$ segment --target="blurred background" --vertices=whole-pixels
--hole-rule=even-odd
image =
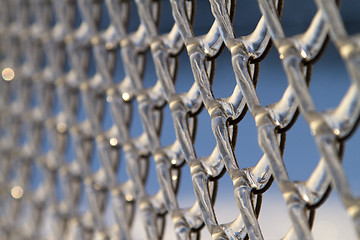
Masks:
[[[328,110],[337,106],[351,84],[351,80],[343,63],[336,49],[330,41],[323,55],[313,66],[313,71],[310,86],[310,91],[318,111]],[[300,115],[295,124],[287,133],[286,145],[283,159],[292,181],[303,181],[308,179],[320,159],[320,156],[309,128],[304,118]],[[354,228],[336,192],[332,191],[327,201],[316,212],[313,230],[314,238],[331,240],[340,239],[356,239]],[[262,209],[260,213],[259,220],[265,239],[281,239],[287,232],[292,224],[287,213],[285,202],[275,182],[263,195]],[[279,101],[288,85],[276,48],[272,48],[267,56],[260,64],[260,70],[257,88],[257,92],[262,104],[266,105]],[[235,154],[241,168],[253,166],[257,163],[263,154],[257,142],[257,130],[252,115],[248,112],[245,117],[239,124]],[[303,33],[307,28],[316,12],[317,8],[313,0],[285,0],[281,22],[288,37]],[[218,192],[214,209],[220,224],[232,221],[240,214],[234,198],[232,181],[226,173],[219,181]],[[216,98],[228,97],[232,92],[236,84],[229,51],[225,49],[216,60],[216,68],[212,89]],[[346,141],[343,165],[354,193],[360,196],[360,131],[358,130]],[[261,16],[257,2],[253,0],[237,0],[234,23],[234,29],[238,37],[252,32]],[[195,145],[196,152],[198,157],[203,157],[211,154],[216,144],[211,128],[209,115],[204,109],[198,116],[198,124]],[[360,0],[343,0],[341,4],[341,13],[344,23],[349,34],[360,34]],[[195,16],[194,29],[195,35],[207,34],[214,20],[209,2],[198,0]],[[177,93],[188,91],[194,81],[186,50],[179,55],[179,60],[176,87]],[[182,169],[178,198],[180,207],[191,207],[195,201],[189,167],[185,165]],[[173,143],[176,138],[169,107],[165,106],[162,126],[161,141],[163,146]],[[164,0],[161,4],[161,14],[159,26],[159,33],[165,33],[169,32],[174,23],[169,2]],[[153,86],[157,80],[154,66],[149,52],[144,78],[144,86],[149,87]],[[154,194],[159,190],[154,163],[151,161],[146,188],[149,194]],[[130,133],[132,137],[136,137],[143,133],[140,117],[137,111],[133,111]],[[135,31],[140,24],[134,1],[132,1],[129,25],[129,32]],[[138,214],[136,214],[134,232],[138,239],[145,239]],[[125,168],[125,162],[121,161],[118,176],[120,182],[126,181],[128,177]],[[167,221],[165,239],[175,239],[172,230],[171,221]],[[125,75],[121,64],[116,68],[115,81],[121,81]],[[106,127],[112,125],[110,109],[106,109],[105,122]],[[34,188],[42,181],[41,169],[36,169],[38,178],[34,182]],[[70,147],[67,153],[67,157],[69,161],[74,158],[74,150]],[[92,55],[91,61],[92,67],[90,76],[96,72],[95,60]],[[202,231],[202,239],[212,239],[206,229]],[[79,115],[79,119],[87,119],[84,107]],[[99,160],[95,159],[93,169],[99,169]],[[103,19],[102,24],[107,27],[109,19]],[[88,208],[85,198],[83,208]],[[44,145],[45,152],[50,146]],[[109,222],[113,218],[109,212]],[[132,107],[137,108],[136,100]]]

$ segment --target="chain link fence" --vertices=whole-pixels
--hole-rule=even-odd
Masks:
[[[2,71],[0,111],[0,239],[135,239],[143,227],[147,239],[163,239],[165,224],[172,226],[173,235],[178,239],[200,239],[200,234],[206,231],[215,239],[264,239],[258,220],[263,194],[275,184],[279,187],[287,207],[291,227],[283,239],[312,239],[311,230],[317,211],[333,187],[354,224],[355,233],[360,236],[360,200],[352,190],[342,164],[344,147],[357,128],[360,114],[360,44],[359,31],[349,35],[339,11],[340,1],[314,0],[314,14],[303,32],[292,36],[285,34],[281,18],[285,1],[260,0],[254,5],[260,19],[248,35],[238,35],[239,22],[235,18],[238,11],[251,18],[252,12],[242,7],[242,1],[211,0],[207,2],[180,0],[161,1],[139,0],[134,1],[122,0],[1,0],[0,50]],[[329,42],[335,46],[346,67],[350,78],[348,90],[336,107],[321,111],[316,108],[310,91],[313,66],[326,49]],[[317,164],[306,181],[295,181],[289,176],[283,155],[286,148],[286,134],[298,121],[299,114],[305,119],[320,153],[320,159],[311,159]],[[271,48],[278,53],[288,82],[280,100],[264,105],[260,102],[256,87],[262,64]],[[245,115],[250,117],[256,125],[258,143],[263,155],[252,165],[244,165],[235,149]],[[218,190],[218,182],[224,178],[230,178],[237,207],[238,216],[230,222],[219,222],[214,206]],[[223,54],[228,54],[233,71],[230,75],[234,86],[225,96],[214,97],[213,81],[222,81],[222,76],[215,77],[216,70],[215,63]],[[196,135],[203,122],[198,119],[201,113],[208,114],[215,146],[208,156],[200,156],[195,149]],[[191,184],[186,186],[196,198],[192,206],[184,207],[179,204],[179,187],[183,176],[191,179]],[[204,34],[195,32],[196,21],[210,23]],[[181,78],[182,63],[184,58],[189,66],[190,77]],[[212,19],[202,18],[203,4],[209,6]],[[179,91],[178,82],[190,82],[188,88]],[[172,117],[171,124],[167,126],[163,120],[167,112]],[[158,191],[150,194],[149,185],[158,184]],[[165,132],[174,132],[174,139],[164,139]]]

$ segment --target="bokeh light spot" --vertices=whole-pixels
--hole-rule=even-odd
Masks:
[[[15,73],[13,69],[11,68],[4,68],[2,71],[2,78],[6,81],[12,81],[14,79],[15,75]]]
[[[125,101],[129,101],[130,99],[130,94],[126,92],[125,91],[122,95],[123,100]]]
[[[110,145],[112,146],[116,146],[118,144],[118,140],[115,138],[111,138],[110,141]]]
[[[11,190],[11,196],[15,199],[20,199],[23,195],[23,191],[22,187],[18,186],[14,186]]]

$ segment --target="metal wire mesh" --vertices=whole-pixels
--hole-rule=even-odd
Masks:
[[[215,20],[205,35],[195,35],[193,28],[196,1],[170,0],[174,25],[168,33],[158,33],[162,1],[138,0],[134,2],[123,0],[53,0],[13,1],[1,0],[0,48],[2,76],[0,110],[0,185],[0,239],[134,239],[134,216],[141,218],[148,239],[162,239],[165,219],[172,222],[177,239],[197,239],[202,231],[209,231],[213,239],[264,239],[257,219],[260,211],[262,195],[273,183],[278,185],[285,201],[292,227],[283,239],[312,239],[311,230],[316,210],[326,198],[332,186],[336,191],[353,222],[356,233],[360,236],[360,200],[351,190],[341,162],[343,149],[349,136],[356,130],[360,114],[360,35],[348,35],[338,9],[339,2],[328,0],[315,0],[317,11],[305,33],[294,36],[286,36],[280,23],[283,1],[257,0],[262,16],[252,34],[236,37],[234,26],[235,1],[210,0],[211,11]],[[320,112],[315,107],[309,89],[312,67],[329,40],[334,43],[347,68],[352,81],[347,92],[336,108]],[[296,123],[299,113],[306,119],[321,155],[317,166],[306,181],[296,182],[290,180],[283,158],[287,131]],[[280,101],[265,106],[260,103],[256,90],[259,68],[271,45],[278,51],[289,84]],[[264,154],[254,166],[244,166],[234,153],[239,126],[245,114],[251,114],[257,126],[258,142]],[[222,50],[230,52],[236,84],[230,97],[214,98],[212,86],[216,61]],[[214,207],[218,181],[225,175],[231,178],[239,216],[230,223],[219,222]],[[198,114],[205,111],[209,114],[216,146],[208,157],[197,157],[194,145]],[[182,171],[190,171],[196,201],[191,208],[180,208],[177,193]],[[179,54],[186,51],[193,75],[193,84],[188,91],[180,92],[176,90],[177,73]],[[149,165],[155,165],[159,191],[155,194],[149,194],[146,189]],[[145,87],[146,65],[151,57],[156,73],[156,82]],[[170,108],[174,129],[163,129],[162,117],[165,108]],[[142,123],[140,134],[135,137],[130,132],[135,112],[139,115]],[[163,131],[175,131],[176,141],[163,143],[160,139]],[[133,12],[137,12],[139,24],[135,30],[127,28]],[[121,181],[117,174],[122,161],[127,174]],[[106,219],[108,211],[114,215],[114,220],[110,225]],[[106,118],[112,118],[110,126],[104,124]]]

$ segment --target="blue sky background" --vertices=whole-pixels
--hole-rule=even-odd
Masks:
[[[350,80],[344,65],[331,42],[321,59],[314,64],[312,78],[310,85],[310,91],[318,110],[325,110],[337,106],[350,85]],[[319,160],[319,154],[313,138],[305,119],[301,115],[293,126],[287,133],[286,147],[283,158],[290,177],[294,181],[305,180],[309,177]],[[335,191],[333,191],[329,199],[317,213],[314,228],[315,239],[355,239],[353,228]],[[267,57],[261,62],[257,90],[260,99],[263,105],[273,103],[279,100],[288,85],[276,48],[272,48]],[[259,219],[266,239],[279,239],[285,235],[290,225],[290,221],[287,215],[283,199],[275,181],[271,188],[264,194],[263,207]],[[235,151],[240,167],[254,166],[263,154],[257,142],[257,131],[252,115],[248,112],[246,116],[238,125],[238,139]],[[285,2],[282,23],[286,32],[289,36],[301,33],[306,29],[316,11],[316,7],[312,0],[289,0]],[[213,85],[214,96],[218,98],[229,96],[236,84],[229,53],[226,48],[216,61],[217,65]],[[346,142],[344,160],[344,167],[354,193],[360,195],[360,176],[358,172],[360,168],[360,132],[359,130]],[[219,188],[215,210],[218,215],[219,222],[223,223],[234,220],[239,213],[233,195],[233,187],[229,176],[225,174],[219,182]],[[239,35],[249,34],[255,26],[261,16],[256,1],[252,0],[238,1],[234,23],[235,32]],[[212,152],[215,146],[215,140],[211,130],[210,117],[204,109],[198,116],[198,126],[195,147],[198,157],[207,156]],[[343,0],[342,15],[347,29],[351,34],[360,32],[360,1],[356,0],[347,1]],[[207,33],[214,19],[208,1],[198,1],[194,27],[194,31],[197,35]],[[176,86],[178,92],[187,91],[194,81],[187,54],[184,50],[179,57],[179,65]],[[182,174],[178,198],[181,207],[190,207],[195,200],[193,192],[189,167],[185,165],[182,169]],[[166,145],[175,141],[175,134],[169,107],[165,105],[161,143]],[[162,6],[159,32],[164,33],[169,31],[173,23],[170,6],[166,0]],[[146,190],[150,193],[156,193],[159,188],[157,183],[154,162],[150,163],[149,177]],[[157,79],[150,55],[145,73],[144,86],[153,86]],[[135,109],[133,113],[132,125],[130,131],[132,136],[138,136],[143,132],[139,115]],[[134,31],[139,23],[136,11],[132,9],[129,30]],[[119,180],[123,181],[127,179],[124,161],[120,161]],[[124,72],[119,60],[117,67],[115,81],[124,77]],[[35,168],[38,177],[33,183],[35,189],[41,179],[41,170]],[[104,126],[112,126],[112,121],[108,110]],[[67,153],[67,158],[71,161],[74,157],[74,150],[71,146]],[[171,224],[167,228],[167,235],[164,239],[172,239]],[[79,116],[79,120],[87,118],[83,106]],[[94,158],[93,170],[99,168],[98,156]],[[205,230],[203,239],[211,239]],[[96,70],[94,64],[90,74],[91,76]],[[44,144],[44,150],[49,149],[49,145]],[[102,23],[107,26],[107,18]],[[140,228],[135,228],[138,234]],[[140,233],[139,239],[144,239]],[[137,108],[136,103],[132,107]]]
[[[330,43],[322,57],[313,66],[313,72],[310,87],[310,91],[318,110],[322,111],[337,106],[350,85],[350,80],[344,65],[334,45]],[[290,177],[293,181],[306,180],[310,175],[317,164],[320,156],[308,126],[301,114],[293,127],[288,131],[284,156],[284,161]],[[349,218],[346,213],[336,192],[334,190],[325,204],[317,211],[313,230],[315,239],[356,239],[354,231]],[[272,186],[264,195],[263,205],[260,220],[265,239],[279,239],[285,235],[289,228],[290,221],[285,208],[285,203],[275,181]],[[261,62],[257,91],[263,106],[279,100],[288,84],[277,51],[273,47],[268,56]],[[250,113],[239,123],[238,139],[235,151],[240,167],[253,166],[263,154],[257,142],[257,129]],[[316,11],[316,7],[313,1],[300,1],[290,0],[285,2],[282,21],[286,34],[290,36],[304,32]],[[213,85],[214,97],[224,97],[229,96],[236,83],[232,68],[229,51],[225,49],[218,59]],[[360,134],[358,130],[345,144],[344,167],[354,193],[360,195],[360,176],[357,172],[360,168]],[[215,210],[218,215],[218,220],[223,223],[233,220],[238,214],[237,206],[233,197],[233,190],[230,178],[225,174],[219,183],[219,190]],[[261,16],[255,0],[238,1],[235,17],[234,28],[236,33],[242,35],[250,33]],[[195,146],[198,156],[208,156],[212,151],[215,145],[215,140],[212,134],[209,114],[204,110],[198,117],[199,122]],[[349,34],[360,33],[360,20],[359,15],[360,1],[342,1],[341,13],[346,27]],[[212,23],[213,18],[207,1],[198,1],[194,33],[199,34],[207,33]],[[183,54],[180,58],[177,87],[184,90],[193,81],[187,56]],[[191,183],[189,170],[184,167],[179,196],[180,202],[191,203],[195,200],[193,192],[187,188]],[[165,135],[173,133],[169,123],[169,131],[163,131]],[[205,232],[204,239],[211,239]],[[165,111],[165,119],[172,119],[168,117]],[[168,137],[172,139],[173,135]]]
[[[310,90],[318,111],[336,107],[349,87],[350,81],[345,67],[334,46],[331,42],[321,59],[314,64]],[[294,181],[305,180],[309,177],[319,160],[319,153],[307,124],[301,115],[293,126],[287,133],[287,138],[284,159],[290,178]],[[337,195],[333,190],[328,201],[317,212],[314,228],[314,239],[355,239],[353,228]],[[291,225],[285,207],[285,203],[275,181],[272,186],[264,195],[263,205],[259,220],[266,239],[279,239],[285,235]],[[288,85],[276,48],[272,48],[269,54],[261,63],[257,91],[263,106],[279,100]],[[252,116],[248,113],[244,119],[239,123],[238,139],[235,151],[240,167],[254,166],[263,154],[257,142],[257,130]],[[285,2],[282,21],[286,34],[290,36],[304,32],[316,11],[316,5],[311,0],[301,1],[290,0]],[[214,95],[218,98],[229,96],[236,84],[231,62],[230,54],[226,48],[217,59],[217,64],[213,86]],[[219,222],[223,223],[234,220],[239,213],[233,195],[232,183],[228,175],[224,175],[219,182],[219,187],[215,209]],[[348,140],[345,148],[344,167],[354,192],[360,195],[360,177],[358,173],[360,166],[360,136],[359,131]],[[261,16],[255,0],[238,1],[234,23],[235,32],[240,36],[251,32]],[[215,140],[211,131],[210,118],[205,110],[198,115],[198,125],[195,148],[199,157],[208,156],[215,146]],[[358,14],[360,7],[360,1],[344,1],[341,12],[348,31],[350,34],[360,32],[360,21]],[[194,27],[194,31],[197,35],[207,33],[214,19],[208,1],[198,1]],[[178,92],[187,91],[194,81],[186,52],[182,52],[179,58],[179,65],[176,86]],[[189,167],[183,166],[180,188],[178,197],[181,207],[190,207],[195,200],[193,192]],[[164,114],[163,128],[161,139],[163,144],[170,143],[175,139],[175,135],[169,108],[165,105]],[[171,13],[168,2],[164,1],[160,23],[159,32],[164,33],[169,31],[173,23]],[[149,55],[144,82],[144,86],[152,86],[157,79],[152,61]],[[157,183],[154,164],[151,164],[147,187],[148,193],[155,193],[159,188]],[[139,127],[140,119],[135,110],[133,117],[131,132],[134,137],[143,132]],[[130,31],[135,30],[139,22],[135,17],[130,20]],[[169,224],[166,239],[173,237]],[[202,239],[211,239],[205,229]]]

